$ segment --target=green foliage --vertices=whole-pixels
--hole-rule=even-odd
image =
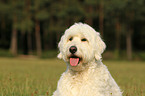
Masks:
[[[127,4],[127,1],[123,0],[124,1],[118,0],[108,0],[110,1],[107,0],[105,4],[105,6],[108,6],[106,7],[105,8],[105,12],[107,12],[107,14],[111,12],[115,14],[116,12],[122,14]]]
[[[99,3],[99,0],[85,0],[85,4],[88,5],[90,5],[93,6],[91,5],[96,6],[97,3]]]
[[[43,10],[41,12],[40,10],[37,14],[36,12],[36,18],[40,20],[45,20],[49,18],[49,15],[47,11]]]
[[[41,20],[45,20],[49,18],[49,14],[47,10],[45,9],[48,8],[44,5],[50,2],[49,0],[44,0],[43,2],[39,0],[34,0],[36,1],[32,3],[34,3],[34,5],[32,5],[32,10],[33,10],[35,15],[34,16],[35,18],[41,21]]]
[[[41,57],[42,58],[46,59],[49,58],[56,58],[57,54],[58,54],[57,50],[51,50],[47,51],[43,51]]]
[[[32,32],[32,29],[34,25],[34,22],[28,18],[24,18],[26,19],[22,20],[18,26],[20,26],[18,28],[23,32]]]
[[[8,12],[10,8],[7,4],[0,2],[0,13],[4,15],[8,14]]]
[[[18,33],[17,37],[19,37],[18,41],[25,43],[22,41],[28,42],[22,38],[21,39],[22,34],[26,35],[31,32],[31,38],[32,46],[34,50],[36,49],[35,42],[34,44],[36,38],[34,37],[35,35],[36,19],[40,24],[40,33],[42,41],[40,42],[45,42],[42,46],[43,49],[45,45],[49,45],[56,49],[56,42],[61,39],[60,38],[61,35],[64,31],[69,26],[75,23],[76,22],[87,22],[87,20],[93,21],[91,26],[96,29],[99,30],[101,14],[102,14],[103,23],[104,29],[104,39],[107,43],[105,44],[108,46],[109,50],[113,50],[116,40],[113,39],[116,38],[116,30],[115,25],[116,27],[116,22],[119,22],[120,26],[120,38],[126,39],[126,34],[129,32],[129,28],[133,30],[134,31],[133,36],[133,41],[137,41],[140,43],[133,42],[133,45],[134,49],[138,49],[143,48],[140,50],[143,50],[145,46],[144,45],[144,35],[145,27],[144,29],[145,21],[145,14],[144,16],[145,11],[145,7],[144,0],[135,0],[137,1],[131,0],[5,0],[1,0],[0,3],[0,14],[1,12],[0,19],[0,33],[0,40],[2,47],[4,42],[5,44],[5,45],[10,46],[10,44],[11,43],[7,44],[4,41],[10,42],[10,36],[14,27],[16,29]],[[126,41],[121,39],[120,46],[123,47],[119,49],[124,50],[126,46]],[[21,47],[19,43],[18,48]],[[100,10],[102,6],[102,11],[100,11]],[[29,37],[24,37],[25,39]],[[7,47],[5,48],[8,49]]]
[[[124,50],[118,51],[120,50],[115,50],[113,51],[105,51],[103,54],[103,59],[106,60],[127,60],[127,58],[126,51]],[[138,52],[133,52],[133,60],[136,61],[145,61],[145,52],[143,51],[138,51],[140,52],[136,51]]]

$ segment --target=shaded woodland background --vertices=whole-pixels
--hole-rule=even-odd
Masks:
[[[0,0],[0,57],[7,56],[18,56],[22,54],[27,55],[33,55],[41,57],[46,57],[48,58],[50,54],[56,57],[57,51],[57,44],[64,31],[70,26],[76,22],[81,22],[86,23],[90,25],[97,31],[99,31],[103,39],[107,46],[107,50],[104,54],[104,58],[113,59],[117,59],[140,60],[145,60],[145,0]]]

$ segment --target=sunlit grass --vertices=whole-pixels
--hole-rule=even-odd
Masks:
[[[104,64],[106,64],[108,66],[109,70],[114,78],[115,78],[116,81],[121,88],[124,93],[124,95],[122,96],[145,96],[145,74],[144,76],[145,72],[145,62],[137,61],[128,62],[126,61],[105,61]]]
[[[62,62],[55,59],[48,60],[32,59],[13,59],[1,58],[0,61],[0,96],[2,95],[5,96],[32,96],[37,94],[41,95],[45,95],[47,96],[49,93],[49,95],[55,90],[57,81],[62,72],[65,71],[65,64],[62,64]]]
[[[61,73],[65,71],[66,67],[65,63],[63,61],[56,59],[32,59],[12,58],[0,58],[0,96],[47,96],[51,96],[53,92],[56,88],[58,80],[61,75]],[[103,63],[107,66],[110,72],[115,79],[118,84],[124,92],[124,96],[145,96],[145,75],[144,77],[145,69],[145,62],[135,61],[137,62],[117,61],[104,61]]]

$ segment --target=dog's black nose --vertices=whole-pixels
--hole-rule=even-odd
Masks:
[[[77,49],[77,47],[75,46],[71,46],[69,49],[69,50],[72,54],[76,53]]]

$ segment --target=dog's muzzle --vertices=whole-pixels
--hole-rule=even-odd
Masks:
[[[77,66],[80,62],[81,58],[79,57],[75,54],[77,51],[77,47],[76,46],[72,46],[69,48],[69,52],[71,53],[71,57],[70,55],[69,60],[71,66]]]
[[[71,46],[69,49],[69,50],[71,54],[75,54],[77,51],[77,47],[75,46]]]

